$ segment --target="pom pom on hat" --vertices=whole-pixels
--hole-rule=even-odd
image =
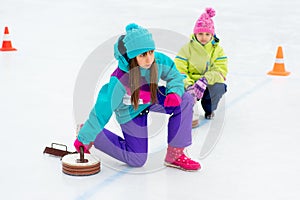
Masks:
[[[212,19],[211,18],[215,16],[215,10],[212,8],[206,8],[205,11],[205,13],[201,14],[201,15],[196,22],[194,28],[194,32],[195,34],[199,33],[204,32],[210,33],[214,35],[215,33],[214,23]]]
[[[155,48],[155,44],[151,33],[146,29],[134,23],[133,23],[126,25],[126,34],[123,40],[125,46],[127,51],[126,50],[129,59],[131,59],[139,55],[148,51],[156,49]]]
[[[206,8],[206,13],[210,16],[208,17],[212,17],[211,18],[215,16],[215,10],[212,8]]]
[[[130,31],[134,29],[138,29],[139,27],[137,24],[133,23],[129,24],[126,26],[126,32]]]

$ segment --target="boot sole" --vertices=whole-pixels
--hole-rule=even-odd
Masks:
[[[176,165],[170,163],[164,162],[164,165],[168,167],[176,168],[181,170],[191,172],[195,172],[201,170],[201,168],[193,170],[191,169],[189,170]]]
[[[199,120],[196,120],[192,121],[192,128],[197,128],[198,127],[200,123],[199,124]]]

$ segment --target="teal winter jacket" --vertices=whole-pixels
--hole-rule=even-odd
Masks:
[[[97,134],[101,132],[110,119],[114,111],[117,121],[121,124],[128,122],[134,118],[142,111],[151,105],[150,90],[149,84],[150,82],[150,69],[145,69],[140,67],[141,77],[141,83],[143,83],[140,89],[140,97],[138,109],[136,111],[130,101],[129,73],[129,67],[127,62],[117,55],[115,49],[115,56],[118,60],[118,66],[112,74],[108,83],[103,86],[100,90],[95,104],[89,115],[89,117],[79,132],[78,136],[78,140],[85,144],[87,144],[95,140]],[[165,81],[166,90],[166,94],[171,93],[175,93],[182,97],[184,92],[183,79],[185,78],[177,69],[173,61],[167,56],[162,53],[155,52],[154,55],[157,66],[158,74],[158,81],[161,80]]]

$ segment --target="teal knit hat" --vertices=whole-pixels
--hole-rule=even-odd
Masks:
[[[139,55],[148,51],[156,49],[155,48],[155,44],[153,39],[152,38],[152,34],[146,29],[134,23],[133,23],[126,25],[126,34],[123,40],[125,46],[127,50],[127,54],[129,59],[131,59]]]

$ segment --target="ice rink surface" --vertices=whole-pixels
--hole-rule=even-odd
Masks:
[[[155,0],[149,1],[93,0],[82,1],[76,0],[51,1],[47,0],[7,1],[2,0],[0,8],[0,32],[8,25],[13,46],[18,50],[14,52],[0,52],[0,87],[1,153],[0,176],[1,199],[9,200],[30,199],[65,199],[108,199],[141,200],[160,199],[251,200],[255,199],[290,200],[300,198],[300,144],[299,116],[300,78],[300,64],[299,58],[300,44],[298,40],[300,29],[299,1],[264,0],[242,1],[229,0],[219,1],[201,1]],[[216,32],[229,59],[229,73],[227,79],[228,90],[216,114],[216,118],[211,121],[204,120],[202,116],[200,126],[193,130],[193,145],[186,150],[189,156],[201,162],[203,170],[191,173],[164,167],[163,162],[166,144],[166,117],[150,114],[149,121],[152,125],[150,133],[149,159],[143,168],[131,168],[92,148],[92,153],[101,159],[102,169],[100,173],[86,177],[76,177],[62,174],[61,159],[43,154],[44,148],[54,142],[65,144],[74,152],[73,144],[76,124],[73,107],[75,85],[83,65],[97,47],[113,37],[124,33],[126,24],[133,22],[145,27],[166,30],[171,30],[188,38],[199,15],[210,5],[216,10],[215,22]],[[278,45],[283,47],[285,68],[292,73],[286,77],[266,75],[268,71],[272,70]],[[203,154],[208,139],[214,148]],[[109,125],[111,129],[120,130],[112,118]],[[99,70],[108,66],[99,62]],[[100,87],[103,76],[99,78],[99,84],[95,90]],[[112,57],[114,52],[108,52]]]

